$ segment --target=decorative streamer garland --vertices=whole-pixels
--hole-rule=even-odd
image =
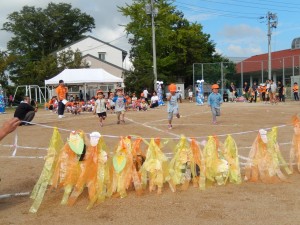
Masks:
[[[64,193],[61,204],[73,205],[86,186],[88,189],[90,201],[87,210],[112,196],[126,197],[128,189],[133,189],[140,195],[148,187],[150,192],[156,190],[158,194],[162,193],[163,184],[168,183],[171,191],[175,192],[179,186],[183,190],[187,189],[190,183],[202,190],[211,184],[224,185],[228,182],[238,184],[242,183],[240,164],[246,165],[245,180],[271,182],[275,179],[286,181],[282,168],[286,174],[292,174],[281,154],[277,140],[277,126],[268,133],[268,144],[263,144],[259,138],[255,139],[248,158],[239,156],[237,146],[232,136],[228,135],[224,143],[220,142],[217,136],[209,136],[202,151],[195,139],[188,139],[182,135],[175,148],[173,157],[170,162],[162,150],[168,141],[163,142],[158,138],[152,138],[149,143],[145,139],[137,138],[134,142],[130,136],[121,138],[112,158],[107,158],[107,148],[102,137],[96,147],[90,147],[83,131],[81,135],[87,145],[84,161],[80,161],[78,155],[72,151],[68,142],[63,147],[58,129],[54,129],[44,167],[40,178],[32,191],[31,198],[35,200],[29,212],[36,213],[42,201],[46,189],[50,185],[54,188],[64,188]],[[147,154],[143,153],[140,148],[141,140],[148,145]],[[239,158],[248,161],[245,163],[239,163]]]
[[[170,176],[172,169],[168,166],[168,172],[165,168],[157,174],[157,170],[153,176],[147,174],[142,177],[138,170],[131,172],[131,178],[127,179],[125,187],[121,188],[111,189],[111,184],[114,180],[112,174],[112,162],[107,162],[105,169],[100,173],[99,178],[102,182],[98,182],[97,191],[100,186],[101,194],[97,192],[97,198],[91,196],[88,208],[105,200],[105,198],[110,197],[117,190],[126,190],[130,187],[130,183],[134,182],[134,188],[137,192],[141,193],[140,185],[145,188],[148,184],[149,179],[149,189],[154,190],[156,184],[158,188],[158,193],[161,193],[161,183],[168,182],[172,191],[176,191],[176,185],[180,184],[184,190],[190,182],[184,182],[192,180],[194,185],[198,185],[201,190],[205,189],[205,184],[208,181],[222,185],[229,181],[236,184],[240,183],[240,172],[239,165],[253,165],[256,159],[249,157],[238,156],[236,144],[232,144],[234,141],[228,133],[224,145],[218,141],[217,137],[208,136],[208,142],[205,146],[203,155],[201,148],[197,147],[197,142],[193,139],[181,137],[172,160],[176,157],[179,161],[178,154],[189,156],[190,163],[176,165],[174,169],[178,172],[177,176],[181,177],[179,183],[174,182],[174,178]],[[53,185],[53,181],[48,180],[53,176],[53,168],[57,166],[58,154],[62,149],[55,144],[59,142],[60,136],[58,130],[69,131],[70,130],[55,128],[53,134],[48,151],[48,153],[42,174],[33,191],[31,197],[35,200],[29,212],[35,213],[38,210],[48,185]],[[270,133],[271,140],[269,148],[274,152],[270,156],[274,158],[271,164],[271,171],[274,168],[279,179],[286,180],[279,168],[283,166],[287,174],[291,174],[287,167],[288,164],[284,161],[279,150],[279,146],[277,142],[277,128],[267,128],[266,130],[273,129]],[[13,145],[2,145],[9,147],[14,147],[14,152],[10,158],[14,158],[23,157],[16,156],[17,148],[32,148],[27,146],[17,146],[18,137],[16,133]],[[164,147],[152,139],[149,144],[144,137],[143,141],[149,145],[148,152],[151,148],[157,150]],[[74,189],[72,185],[67,187],[67,193],[65,194],[62,202],[67,203],[69,197]],[[193,148],[193,156],[197,151],[201,154],[195,157],[201,161],[192,160],[191,151],[187,148]],[[163,167],[158,164],[163,158],[155,158],[157,167],[152,167],[156,170]],[[133,148],[129,148],[131,141],[129,138],[126,145],[130,153]],[[197,167],[206,173],[200,173],[200,177],[197,177]],[[246,163],[238,163],[238,157],[248,162]],[[236,132],[235,134],[243,134],[257,131]],[[103,181],[103,173],[110,174],[110,178],[106,177]],[[118,136],[105,135],[105,137],[111,137],[115,138]],[[133,156],[129,154],[128,158],[129,162]],[[53,128],[45,125],[35,124],[49,128]],[[216,159],[209,162],[210,157]],[[154,180],[150,185],[151,176]],[[229,138],[231,144],[226,144]],[[297,164],[290,162],[290,166]],[[152,168],[148,166],[148,173]],[[294,144],[298,139],[292,140]],[[83,184],[82,188],[89,185]],[[141,140],[141,138],[133,136],[135,138]],[[166,160],[164,164],[170,164]],[[117,184],[123,184],[120,180]],[[119,194],[124,198],[126,195]],[[281,125],[280,127],[284,127],[287,125]],[[75,200],[70,205],[75,204]],[[170,139],[179,139],[177,138],[167,138]],[[188,139],[191,143],[187,144]],[[212,151],[216,154],[211,155]],[[44,148],[35,148],[38,149],[46,149]],[[105,179],[106,183],[102,183]],[[218,136],[225,136],[224,134]],[[137,151],[138,147],[134,150]]]

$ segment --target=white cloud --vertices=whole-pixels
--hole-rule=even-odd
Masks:
[[[239,56],[243,57],[255,55],[263,53],[262,47],[265,42],[266,44],[267,37],[264,31],[257,27],[253,27],[246,24],[239,24],[237,25],[225,25],[218,33],[218,37],[219,49],[220,47],[224,50],[223,54],[227,56]]]
[[[124,27],[119,26],[126,24],[129,20],[122,15],[118,10],[117,6],[125,6],[126,3],[131,4],[133,0],[116,0],[110,1],[88,0],[90,1],[82,0],[66,0],[65,3],[70,3],[73,8],[79,8],[83,12],[93,17],[95,20],[96,29],[94,29],[91,35],[99,39],[104,41],[109,42],[118,38],[125,35]],[[9,14],[15,11],[20,11],[25,5],[38,7],[45,8],[50,2],[57,3],[63,2],[60,0],[48,0],[44,1],[30,0],[12,0],[8,1],[0,1],[0,25],[2,28],[2,24],[7,21],[6,18]],[[0,31],[1,38],[0,41],[0,49],[2,50],[6,49],[6,45],[12,36],[13,35],[5,31]],[[112,44],[127,51],[130,49],[127,39],[125,37],[111,43]]]
[[[207,13],[202,13],[198,14],[190,15],[190,14],[185,16],[187,20],[188,19],[190,21],[195,21],[200,22],[210,20],[216,17],[215,15]]]
[[[252,27],[246,24],[239,24],[234,26],[230,25],[225,25],[221,31],[220,30],[219,34],[227,39],[231,39],[233,38],[235,39],[240,38],[244,39],[255,38],[257,39],[265,37],[265,33],[261,28],[257,27]]]
[[[260,46],[253,46],[245,45],[243,46],[231,44],[227,47],[227,56],[238,56],[242,57],[255,55],[262,54],[263,52]]]

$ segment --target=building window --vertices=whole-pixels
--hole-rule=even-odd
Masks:
[[[105,61],[105,58],[106,52],[98,52],[99,59],[103,61]]]

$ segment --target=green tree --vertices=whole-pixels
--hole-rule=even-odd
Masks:
[[[9,64],[13,62],[15,60],[15,56],[13,55],[9,55],[7,51],[0,51],[0,82],[4,87],[8,85],[8,74],[6,70]]]
[[[192,65],[196,62],[213,62],[216,57],[222,57],[215,53],[215,45],[210,39],[210,35],[203,33],[201,24],[195,23],[190,23],[184,16],[182,12],[178,11],[174,5],[172,5],[173,1],[165,0],[157,0],[154,7],[158,9],[158,14],[155,18],[156,30],[157,68],[158,72],[158,80],[162,80],[167,84],[171,82],[176,82],[181,81],[188,85],[192,84]],[[129,42],[132,46],[129,56],[132,62],[134,70],[130,71],[125,74],[125,85],[132,91],[139,91],[143,86],[153,87],[152,48],[151,17],[146,14],[145,7],[151,1],[145,0],[135,0],[133,4],[123,7],[119,7],[120,12],[125,16],[132,20],[125,27],[126,31],[129,36]]]
[[[50,75],[54,75],[47,70],[41,69],[41,68],[45,61],[52,60],[50,54],[62,47],[67,45],[83,37],[84,33],[91,32],[94,27],[95,29],[94,19],[85,13],[83,13],[77,8],[72,8],[71,4],[63,3],[56,4],[54,3],[49,3],[46,9],[31,7],[33,6],[24,6],[21,11],[12,13],[8,15],[8,22],[4,23],[2,30],[13,33],[13,38],[9,41],[7,46],[9,53],[15,55],[16,59],[10,66],[9,69],[14,78],[16,84],[28,84],[29,81],[36,84],[43,83],[44,79]]]
[[[74,52],[70,47],[69,49],[62,51],[57,57],[57,62],[61,70],[68,68],[70,69],[79,68],[88,68],[89,66],[87,62],[86,61],[82,61],[82,56],[81,52],[78,49]]]

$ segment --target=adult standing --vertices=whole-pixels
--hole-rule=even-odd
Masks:
[[[59,85],[56,89],[57,97],[58,95],[58,118],[62,118],[64,117],[64,113],[66,101],[66,94],[68,93],[68,89],[65,85],[63,80],[59,80]]]
[[[81,101],[85,100],[83,98],[83,94],[82,90],[80,90],[79,95],[80,101]]]
[[[278,93],[279,101],[281,102],[285,102],[285,99],[284,86],[281,82],[282,81],[278,81],[277,83]]]
[[[16,109],[14,115],[14,117],[16,117],[20,120],[25,122],[23,122],[19,125],[27,125],[30,123],[25,123],[27,122],[31,122],[33,119],[38,109],[36,102],[34,106],[33,107],[30,103],[30,98],[27,96],[25,96],[23,100]]]
[[[292,90],[293,90],[294,99],[295,101],[299,101],[299,97],[298,93],[299,87],[297,82],[294,82]]]
[[[149,93],[147,89],[148,88],[144,88],[143,93],[144,96],[143,96],[148,105],[149,105],[148,99],[148,95]]]
[[[275,82],[272,81],[274,80],[270,80],[270,88],[269,95],[270,101],[272,104],[275,103],[276,99],[276,94],[277,86]]]
[[[180,101],[181,104],[182,102],[182,91],[180,87],[178,87],[177,92],[179,101]]]

